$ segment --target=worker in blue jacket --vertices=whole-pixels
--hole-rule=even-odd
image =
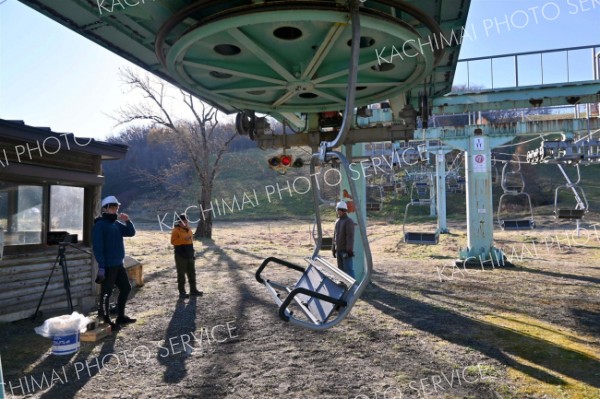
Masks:
[[[115,196],[108,196],[102,200],[102,216],[96,219],[92,232],[94,255],[98,264],[98,271],[96,282],[101,285],[99,316],[103,321],[112,326],[116,326],[110,319],[109,306],[110,300],[115,284],[119,290],[119,294],[117,302],[118,308],[118,316],[116,320],[117,325],[132,323],[137,320],[125,315],[125,307],[131,286],[124,264],[125,251],[123,237],[131,237],[135,235],[136,231],[134,226],[127,214],[123,213],[118,214],[120,204]]]

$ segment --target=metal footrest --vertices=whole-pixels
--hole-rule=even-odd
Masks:
[[[333,247],[333,238],[331,237],[322,237],[320,250],[331,250]]]
[[[409,244],[432,245],[438,244],[439,240],[439,233],[411,232],[406,232],[404,236],[404,242]]]
[[[381,204],[377,203],[370,203],[372,204],[367,203],[366,206],[366,210],[369,211],[381,211]]]
[[[585,209],[558,209],[556,212],[556,217],[560,219],[582,219],[585,213]]]
[[[503,230],[529,230],[534,228],[535,224],[533,220],[527,219],[523,219],[519,220],[505,220],[501,221],[500,226]]]

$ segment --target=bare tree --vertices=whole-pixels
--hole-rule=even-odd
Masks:
[[[151,81],[148,76],[140,77],[130,69],[121,70],[121,75],[125,83],[133,90],[141,91],[146,101],[142,103],[130,106],[119,113],[118,122],[122,124],[143,120],[151,122],[154,127],[152,133],[155,139],[160,140],[169,145],[176,147],[189,163],[194,174],[198,178],[200,191],[194,194],[200,210],[199,223],[194,234],[194,238],[212,238],[212,198],[214,183],[220,167],[220,162],[229,145],[236,138],[236,132],[234,128],[226,129],[219,129],[216,109],[194,99],[191,94],[180,90],[182,103],[189,109],[193,118],[189,120],[175,119],[167,108],[167,102],[173,98],[167,95],[167,84],[161,81]],[[167,174],[161,177],[153,177],[164,182],[168,181]],[[183,185],[182,189],[194,189],[189,185]],[[182,170],[176,164],[171,170]]]

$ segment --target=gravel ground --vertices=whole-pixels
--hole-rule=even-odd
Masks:
[[[197,270],[204,297],[178,301],[175,270],[168,234],[157,231],[141,231],[126,243],[127,252],[144,263],[145,286],[135,290],[128,305],[128,313],[139,320],[95,344],[82,343],[79,353],[62,357],[50,355],[50,341],[31,333],[34,324],[28,321],[0,325],[0,345],[8,398],[12,398],[9,382],[16,397],[51,398],[388,398],[515,398],[596,399],[600,397],[600,236],[590,227],[580,238],[565,234],[567,226],[539,223],[540,228],[529,232],[497,232],[496,240],[517,266],[509,268],[459,269],[452,267],[459,247],[465,243],[464,226],[450,226],[452,234],[442,236],[440,245],[424,247],[400,243],[402,226],[380,223],[368,227],[374,260],[373,280],[346,320],[326,332],[307,331],[282,322],[266,289],[255,281],[253,274],[262,260],[271,255],[303,265],[303,257],[312,254],[308,222],[218,223],[211,241],[197,242]],[[285,271],[274,271],[276,277],[285,277]]]

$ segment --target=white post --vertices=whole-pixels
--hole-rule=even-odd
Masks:
[[[4,399],[5,397],[5,392],[4,387],[5,383],[4,382],[2,369],[1,354],[0,356],[0,399]],[[1,228],[0,230],[1,232]]]
[[[3,257],[3,253],[4,241],[4,232],[3,228],[0,227],[0,261]]]
[[[444,234],[449,233],[446,217],[446,178],[445,153],[443,149],[439,149],[435,155],[436,161],[436,181],[438,228],[439,233]]]

